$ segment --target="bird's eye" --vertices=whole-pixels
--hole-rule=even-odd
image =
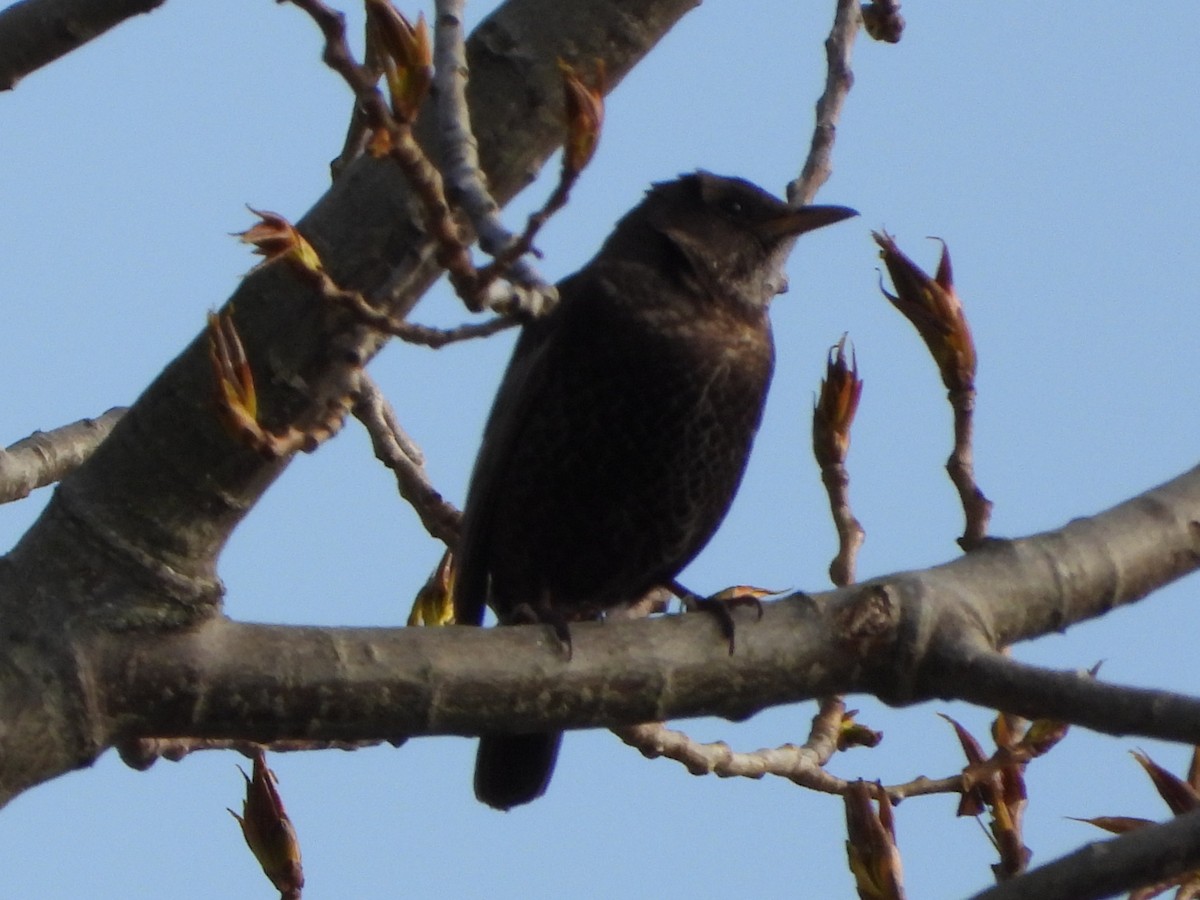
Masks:
[[[723,201],[721,205],[724,212],[731,217],[741,217],[744,213],[744,206],[740,200],[730,198]]]

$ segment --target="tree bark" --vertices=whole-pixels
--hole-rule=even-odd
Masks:
[[[151,384],[86,463],[63,480],[41,517],[0,565],[0,615],[7,627],[0,639],[0,795],[6,798],[41,780],[91,762],[112,740],[109,724],[97,713],[106,685],[95,682],[85,647],[106,634],[132,643],[149,633],[165,637],[220,616],[222,588],[216,573],[216,558],[235,527],[287,464],[264,459],[241,446],[222,429],[212,404],[215,388],[205,337],[201,334]],[[483,166],[498,201],[505,202],[525,186],[562,140],[562,88],[556,60],[562,55],[590,63],[603,59],[614,87],[697,0],[509,0],[478,27],[467,45],[472,71],[469,98]],[[247,277],[230,300],[255,376],[266,425],[291,423],[303,416],[315,395],[380,349],[381,336],[326,308],[281,266],[266,266]],[[405,313],[439,274],[406,181],[389,161],[362,157],[350,166],[298,225],[341,285],[387,301],[393,312]]]

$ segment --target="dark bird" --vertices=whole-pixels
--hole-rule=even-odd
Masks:
[[[491,410],[466,501],[454,596],[456,622],[479,626],[489,604],[502,625],[544,621],[565,635],[568,623],[594,619],[672,581],[712,537],[731,504],[745,468],[772,376],[774,353],[767,306],[787,286],[781,268],[797,236],[856,214],[843,206],[791,207],[747,181],[700,172],[653,185],[641,203],[621,219],[596,256],[581,270],[557,284],[561,302],[551,314],[525,324]],[[531,801],[544,792],[556,759],[561,733],[484,735],[480,740],[474,787],[479,800],[500,810]]]

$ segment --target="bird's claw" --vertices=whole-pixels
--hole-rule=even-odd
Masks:
[[[671,588],[688,612],[702,611],[715,616],[723,636],[727,639],[730,656],[735,652],[735,624],[731,610],[736,607],[745,606],[753,606],[757,612],[757,619],[761,621],[763,614],[763,606],[759,594],[753,589],[740,590],[736,589],[728,589],[710,597],[702,597],[689,590],[677,582],[672,582]]]
[[[565,653],[566,659],[569,663],[573,656],[573,646],[569,626],[569,620],[548,605],[541,608],[536,608],[528,603],[521,603],[514,607],[505,618],[504,624],[514,625],[525,624],[537,624],[548,625],[553,631]]]

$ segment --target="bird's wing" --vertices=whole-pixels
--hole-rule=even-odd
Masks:
[[[500,484],[527,417],[527,411],[536,400],[537,384],[544,383],[544,374],[555,351],[555,342],[550,338],[558,326],[563,311],[563,309],[523,326],[488,419],[470,483],[456,555],[456,574],[453,594],[456,621],[461,624],[481,625],[488,594],[489,537],[493,528],[493,497]]]

